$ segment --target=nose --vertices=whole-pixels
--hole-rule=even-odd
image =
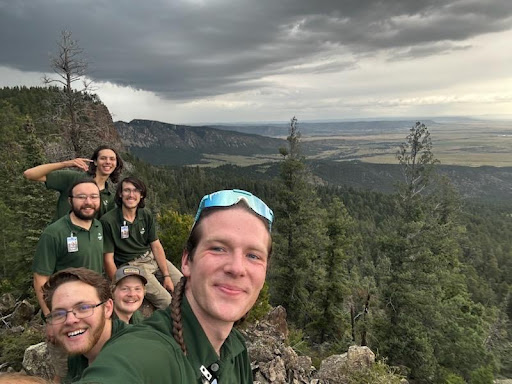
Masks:
[[[75,315],[73,311],[68,311],[66,315],[65,323],[68,324],[73,324],[79,321],[80,321]]]
[[[246,271],[246,259],[244,253],[238,251],[234,251],[227,260],[224,269],[225,273],[230,275],[239,277],[245,275]]]

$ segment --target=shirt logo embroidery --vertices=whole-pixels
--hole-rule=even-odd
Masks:
[[[145,228],[143,228],[145,227],[141,228],[140,233],[142,236],[145,232]]]
[[[98,232],[98,239],[100,242],[103,238],[101,231],[99,234]]]
[[[103,200],[103,202],[104,206],[108,206],[108,200]]]

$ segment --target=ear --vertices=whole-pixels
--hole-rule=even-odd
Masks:
[[[184,276],[188,278],[189,276],[190,278],[190,266],[189,253],[187,250],[183,250],[182,257],[182,263],[181,270]]]
[[[113,311],[113,300],[111,299],[109,299],[103,304],[104,308],[105,318],[109,319],[110,318],[111,318]]]

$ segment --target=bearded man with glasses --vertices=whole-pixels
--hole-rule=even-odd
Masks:
[[[68,198],[71,206],[71,212],[50,225],[44,230],[39,239],[32,265],[34,289],[44,318],[48,315],[50,311],[43,298],[42,287],[55,272],[71,267],[84,267],[102,274],[103,270],[103,230],[101,224],[95,217],[100,205],[100,191],[94,180],[86,179],[75,182],[70,189]],[[52,328],[47,326],[46,334],[49,347],[57,377],[65,377],[67,368],[60,362],[65,361],[65,355],[57,349],[53,348],[55,341]]]
[[[111,294],[111,288],[107,280],[96,272],[83,268],[67,268],[52,275],[43,287],[43,294],[45,302],[50,311],[46,319],[49,327],[53,329],[56,341],[70,355],[67,360],[68,372],[63,382],[70,383],[79,379],[84,369],[93,362],[104,345],[110,337],[126,327],[125,323],[120,320],[112,320],[113,306],[114,306]]]
[[[173,292],[173,299],[169,308],[157,311],[143,323],[126,329],[109,340],[95,360],[84,372],[80,383],[113,384],[140,383],[163,384],[175,383],[198,384],[253,384],[253,378],[248,353],[242,334],[234,328],[234,324],[245,316],[255,303],[264,284],[268,262],[272,248],[271,230],[273,219],[273,212],[264,202],[249,192],[238,190],[223,190],[204,196],[199,206],[193,227],[182,255],[182,271],[184,276]]]

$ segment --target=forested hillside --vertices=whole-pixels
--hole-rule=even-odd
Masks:
[[[145,179],[150,191],[148,204],[159,216],[160,236],[169,258],[176,262],[200,197],[215,190],[234,187],[249,190],[268,202],[277,214],[273,232],[274,248],[267,279],[271,305],[284,305],[293,328],[294,345],[299,351],[321,357],[333,353],[344,353],[351,344],[367,345],[389,364],[400,368],[412,383],[491,383],[494,377],[512,377],[512,206],[504,202],[493,204],[463,200],[447,179],[439,176],[427,129],[420,125],[404,131],[404,141],[397,164],[402,171],[393,189],[385,193],[317,182],[303,155],[297,125],[292,121],[286,146],[274,151],[280,159],[275,173],[249,172],[237,165],[214,168],[153,166],[128,153],[123,154],[128,171]],[[33,300],[30,265],[38,235],[51,218],[55,197],[40,184],[24,181],[22,171],[36,164],[57,160],[72,153],[65,134],[64,115],[58,124],[48,116],[55,114],[50,100],[58,97],[58,89],[17,89],[0,91],[0,174],[7,182],[1,185],[0,209],[3,219],[0,228],[0,293],[7,292]],[[121,147],[120,139],[111,134],[99,139]],[[106,119],[104,107],[93,97],[89,102],[97,105],[96,112]],[[80,128],[88,130],[88,123]]]

